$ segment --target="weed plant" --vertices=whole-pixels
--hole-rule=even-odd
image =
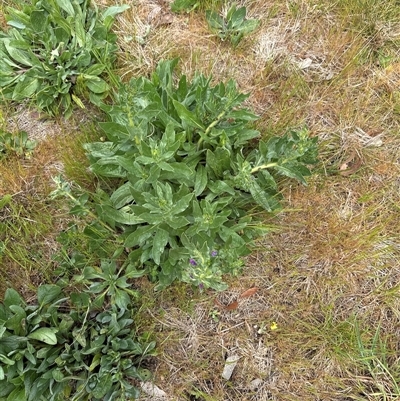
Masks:
[[[69,296],[64,295],[60,286],[50,284],[39,286],[37,293],[37,303],[28,305],[16,291],[11,289],[7,290],[0,311],[0,378],[1,383],[0,398],[7,400],[107,400],[125,400],[139,397],[139,391],[132,383],[131,379],[149,380],[149,372],[138,366],[144,357],[153,353],[155,342],[145,343],[136,337],[131,309],[112,306],[102,309],[92,307],[90,292],[73,293]]]
[[[24,130],[14,134],[9,132],[5,132],[0,129],[0,160],[5,157],[8,157],[13,155],[25,157],[29,158],[33,151],[36,146],[37,142],[33,140],[28,139],[28,134]]]
[[[249,254],[253,240],[266,230],[256,217],[263,211],[273,212],[279,208],[279,193],[277,179],[280,175],[296,179],[303,183],[310,172],[306,165],[316,163],[316,139],[309,138],[307,131],[291,132],[280,138],[271,138],[267,141],[260,140],[256,149],[251,144],[252,139],[259,138],[260,133],[248,125],[258,119],[254,114],[240,106],[247,96],[239,93],[233,81],[212,86],[211,79],[199,74],[190,84],[183,75],[175,85],[173,73],[177,60],[161,62],[151,80],[139,78],[119,87],[112,105],[102,104],[102,109],[108,114],[110,121],[99,124],[106,137],[105,141],[85,144],[91,164],[91,169],[96,176],[117,180],[118,185],[111,193],[100,189],[89,198],[88,194],[73,196],[67,182],[57,179],[58,188],[54,195],[65,194],[75,203],[71,213],[96,218],[86,231],[93,241],[114,237],[129,254],[129,263],[159,282],[159,288],[163,288],[177,279],[204,288],[222,289],[226,287],[222,279],[223,273],[238,274],[241,266],[240,257]]]
[[[67,118],[71,115],[74,104],[84,108],[83,99],[96,103],[108,94],[109,86],[102,76],[111,72],[116,50],[116,35],[109,32],[115,15],[127,9],[129,6],[113,6],[101,12],[94,6],[90,6],[88,0],[71,2],[50,0],[39,1],[35,0],[29,5],[24,5],[23,9],[8,8],[7,22],[10,27],[6,32],[0,31],[0,91],[2,98],[19,102],[31,98],[36,106],[52,115],[63,113]]]
[[[236,4],[234,4],[227,10],[226,15],[222,16],[215,11],[211,10],[206,10],[206,19],[211,30],[215,31],[222,41],[229,40],[232,45],[236,47],[243,38],[245,36],[254,31],[258,26],[260,22],[255,19],[246,19],[247,10],[245,6],[237,8]]]

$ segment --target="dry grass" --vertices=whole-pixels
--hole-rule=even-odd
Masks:
[[[155,384],[166,392],[168,400],[212,401],[305,401],[396,400],[400,398],[399,383],[400,253],[399,209],[400,111],[400,60],[398,48],[400,37],[400,12],[395,0],[382,2],[371,0],[298,0],[282,1],[243,0],[237,2],[247,6],[249,17],[261,19],[260,28],[234,49],[210,33],[202,11],[190,14],[171,14],[168,1],[137,0],[128,11],[118,17],[116,28],[121,49],[117,71],[127,80],[133,76],[150,75],[160,59],[180,57],[179,70],[191,77],[197,72],[213,75],[215,82],[234,78],[243,92],[251,93],[247,104],[261,116],[257,126],[265,135],[280,134],[287,128],[306,125],[312,133],[320,138],[321,162],[306,188],[289,182],[284,191],[286,209],[272,222],[282,229],[259,241],[257,250],[248,258],[243,276],[230,280],[230,290],[221,294],[196,292],[183,285],[176,285],[162,293],[153,294],[152,284],[142,281],[143,305],[139,319],[141,329],[153,331],[159,344],[159,356],[152,361]],[[61,157],[58,139],[45,138],[31,161],[11,161],[0,165],[0,194],[17,194],[26,198],[46,193],[50,167],[62,161],[69,166],[69,175],[85,183],[85,166],[81,152],[77,164],[68,154],[77,154],[76,140],[65,141],[66,150]],[[230,382],[221,377],[226,357],[234,354],[240,357]],[[251,297],[239,298],[242,292],[255,286],[260,289]],[[230,310],[219,305],[229,305],[239,299],[238,307]],[[156,400],[143,394],[142,400]],[[270,329],[274,321],[278,329]]]
[[[44,119],[37,112],[25,107],[18,106],[16,110],[4,110],[5,130],[11,132],[26,131],[31,139],[37,141],[37,145],[31,157],[10,156],[0,160],[0,200],[6,195],[12,195],[11,202],[0,208],[0,269],[3,278],[0,282],[0,293],[3,294],[7,287],[13,287],[28,297],[35,293],[37,286],[49,280],[54,266],[53,256],[60,246],[56,241],[58,234],[66,228],[71,218],[68,214],[68,208],[63,201],[50,202],[48,195],[54,189],[52,177],[61,174],[65,174],[76,183],[89,189],[94,189],[95,183],[87,170],[88,164],[81,144],[93,138],[93,132],[79,113],[67,123],[62,121],[57,122]]]

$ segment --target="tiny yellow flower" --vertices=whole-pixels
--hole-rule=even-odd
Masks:
[[[271,331],[277,330],[278,328],[278,326],[276,322],[274,320],[270,326]]]

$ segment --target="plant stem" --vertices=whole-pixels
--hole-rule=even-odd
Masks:
[[[211,123],[209,125],[204,132],[205,137],[207,135],[208,135],[212,128],[216,126],[226,114],[228,109],[223,111],[216,117],[218,118]],[[200,146],[204,139],[204,137],[201,137],[199,140],[197,148],[199,151],[200,147]]]
[[[264,165],[259,166],[255,167],[251,170],[251,174],[255,173],[261,170],[266,169],[277,166],[279,164],[275,162],[275,163],[264,164]]]

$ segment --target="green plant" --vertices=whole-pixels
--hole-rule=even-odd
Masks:
[[[305,177],[311,173],[305,165],[316,162],[316,139],[310,139],[306,130],[291,132],[279,138],[271,138],[267,141],[260,140],[257,148],[254,141],[261,134],[248,126],[258,118],[240,105],[248,96],[238,92],[234,81],[211,86],[211,79],[200,74],[190,84],[183,75],[175,85],[173,73],[177,60],[161,62],[150,80],[143,78],[134,79],[118,88],[112,105],[103,104],[102,109],[108,113],[111,121],[99,124],[108,140],[85,145],[91,164],[91,169],[97,176],[115,179],[116,189],[112,191],[98,191],[92,202],[87,203],[85,207],[93,210],[97,216],[95,223],[100,231],[107,232],[111,228],[122,245],[129,253],[127,262],[138,267],[145,267],[150,276],[158,280],[160,289],[177,279],[203,287],[223,289],[222,274],[237,274],[242,266],[241,257],[249,253],[253,239],[268,230],[260,220],[262,210],[273,211],[279,207],[278,175],[288,176],[305,183]]]
[[[223,3],[223,0],[201,0],[203,1],[197,0],[174,0],[171,5],[171,10],[174,12],[189,12],[193,11],[197,9],[201,9],[203,10],[207,8],[212,8]]]
[[[139,274],[135,269],[131,269],[132,266],[122,266],[119,268],[115,258],[122,251],[121,247],[115,256],[111,259],[102,259],[100,268],[85,266],[81,275],[75,276],[74,279],[77,283],[90,283],[89,290],[92,294],[96,294],[96,298],[94,302],[97,305],[103,305],[105,299],[109,299],[112,304],[124,310],[128,309],[132,298],[137,298],[139,295],[137,291],[131,289],[131,284],[127,282],[128,279],[135,278],[142,275],[139,271]]]
[[[38,107],[53,115],[63,112],[67,117],[71,115],[74,103],[84,108],[82,98],[88,98],[95,103],[108,94],[109,86],[101,76],[106,72],[110,74],[112,65],[115,60],[116,44],[116,35],[109,32],[115,15],[127,9],[129,6],[113,6],[101,12],[94,6],[89,6],[90,0],[32,0],[32,4],[24,6],[22,11],[14,8],[8,8],[7,22],[10,27],[7,32],[0,32],[0,94],[5,99],[16,101],[32,99]]]
[[[69,298],[63,294],[61,287],[51,284],[39,286],[37,293],[37,304],[28,306],[13,288],[6,291],[3,304],[0,304],[0,383],[0,399],[9,401],[16,400],[44,400],[49,401],[73,400],[124,400],[138,397],[139,391],[132,383],[132,379],[145,380],[149,379],[149,372],[139,366],[144,357],[153,353],[155,343],[138,338],[134,327],[131,310],[113,305],[103,309],[93,308],[90,292],[72,293]]]
[[[391,350],[388,346],[386,339],[382,339],[383,335],[381,331],[381,324],[377,325],[374,335],[369,341],[365,339],[365,333],[362,332],[357,320],[355,318],[354,325],[354,329],[357,351],[356,360],[364,375],[373,379],[374,387],[374,396],[377,396],[384,400],[397,399],[400,395],[400,387],[399,383],[400,371],[397,358],[395,351]]]
[[[200,1],[196,0],[174,0],[174,1],[171,5],[171,10],[174,12],[182,12],[180,11],[190,12],[194,10],[200,5]]]
[[[226,16],[222,16],[216,12],[211,10],[206,10],[206,19],[211,30],[216,31],[222,41],[229,40],[233,46],[237,46],[244,36],[254,31],[259,26],[259,21],[255,19],[246,19],[247,10],[245,6],[238,8],[234,3],[226,13]]]
[[[33,151],[38,142],[28,139],[28,135],[26,131],[21,131],[17,133],[12,133],[6,132],[0,129],[0,159],[11,155],[15,155],[19,156],[30,157]]]

